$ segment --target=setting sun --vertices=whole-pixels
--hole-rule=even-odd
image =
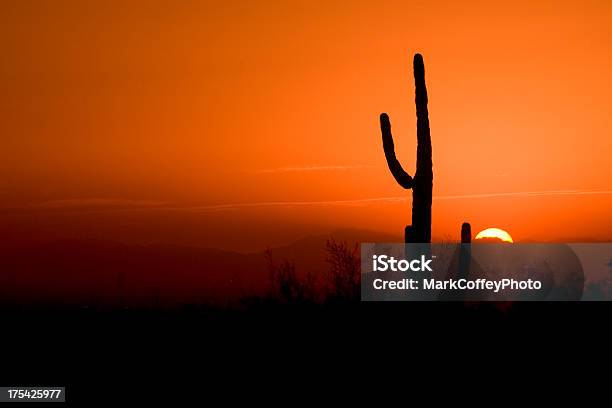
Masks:
[[[513,240],[509,233],[501,229],[497,228],[488,228],[476,234],[475,240],[484,239],[498,239],[504,242],[513,243]]]

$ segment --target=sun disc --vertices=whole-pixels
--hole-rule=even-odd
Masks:
[[[488,228],[482,231],[481,231],[476,235],[475,240],[482,239],[498,239],[504,242],[513,243],[513,240],[509,233],[501,229],[497,228]]]

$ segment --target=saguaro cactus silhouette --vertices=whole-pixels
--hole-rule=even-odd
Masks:
[[[388,166],[393,176],[400,186],[406,189],[412,189],[412,225],[407,226],[405,230],[405,243],[431,243],[431,214],[433,179],[432,151],[427,104],[428,100],[425,79],[423,57],[419,54],[415,54],[413,64],[415,84],[415,97],[417,120],[417,159],[415,176],[411,177],[402,167],[395,155],[393,138],[391,132],[391,124],[388,116],[385,112],[380,115],[380,122],[384,152]]]
[[[461,235],[461,243],[468,244],[472,243],[471,242],[471,226],[469,223],[465,222],[462,224]]]

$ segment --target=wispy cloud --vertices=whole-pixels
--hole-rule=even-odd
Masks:
[[[335,171],[343,171],[359,169],[370,168],[374,165],[313,165],[311,166],[283,167],[270,169],[265,169],[257,170],[256,173],[279,173],[302,172],[312,172]]]
[[[408,202],[410,198],[409,194],[402,196],[393,196],[338,200],[288,201],[271,201],[236,203],[228,203],[194,206],[184,206],[155,201],[123,199],[119,198],[89,198],[56,200],[33,204],[31,208],[43,210],[62,210],[91,212],[122,211],[176,211],[209,212],[235,211],[243,209],[269,208],[324,207],[343,206],[350,207],[365,206],[377,204],[391,204]],[[454,195],[444,195],[434,196],[433,200],[494,199],[499,198],[523,198],[547,196],[581,196],[612,195],[612,190],[554,190],[511,192],[481,193]]]
[[[242,209],[247,208],[270,207],[282,207],[329,206],[361,206],[373,204],[389,204],[405,202],[409,200],[409,196],[393,196],[389,197],[381,197],[345,200],[303,201],[277,201],[246,203],[233,203],[190,207],[189,209],[193,211],[225,211]],[[572,196],[605,195],[612,195],[612,190],[548,190],[544,191],[505,192],[491,193],[483,193],[456,195],[442,195],[433,197],[434,200],[449,200],[476,199],[520,197],[557,196]]]
[[[607,195],[612,194],[612,190],[545,190],[543,191],[506,192],[494,193],[484,193],[470,194],[456,195],[434,196],[433,199],[442,200],[464,199],[483,198],[493,198],[516,197],[530,197],[545,196],[592,195]]]
[[[403,202],[407,201],[407,197],[381,197],[377,198],[372,198],[345,200],[304,201],[273,201],[263,202],[241,203],[236,203],[212,205],[197,206],[185,208],[194,211],[215,211],[234,210],[246,208],[271,207],[294,207],[317,206],[323,207],[326,206],[359,206],[377,203],[384,203]]]
[[[148,208],[153,207],[159,207],[167,204],[163,202],[144,200],[138,200],[118,198],[75,198],[71,199],[67,199],[53,200],[32,204],[32,207],[50,209],[62,209],[85,208],[123,208],[144,207]]]

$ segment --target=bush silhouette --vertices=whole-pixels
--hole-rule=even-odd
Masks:
[[[287,260],[283,260],[278,264],[274,262],[271,251],[267,250],[265,254],[270,274],[270,279],[272,292],[271,296],[284,303],[296,303],[311,302],[315,300],[316,296],[314,281],[311,274],[307,274],[305,279],[300,279],[296,272],[295,264],[291,261]]]
[[[325,248],[327,254],[326,261],[329,266],[327,270],[317,276],[311,271],[305,274],[298,274],[294,262],[290,260],[284,259],[279,263],[274,260],[270,251],[266,251],[266,258],[270,275],[270,287],[269,300],[289,304],[319,303],[360,300],[360,254],[358,245],[351,247],[345,242],[339,242],[330,238],[326,243]]]
[[[329,239],[326,244],[326,248],[328,255],[327,261],[330,266],[327,282],[328,286],[328,299],[357,300],[360,296],[360,268],[361,264],[359,247],[356,243],[354,247],[350,248],[346,242],[338,242],[333,239]]]

